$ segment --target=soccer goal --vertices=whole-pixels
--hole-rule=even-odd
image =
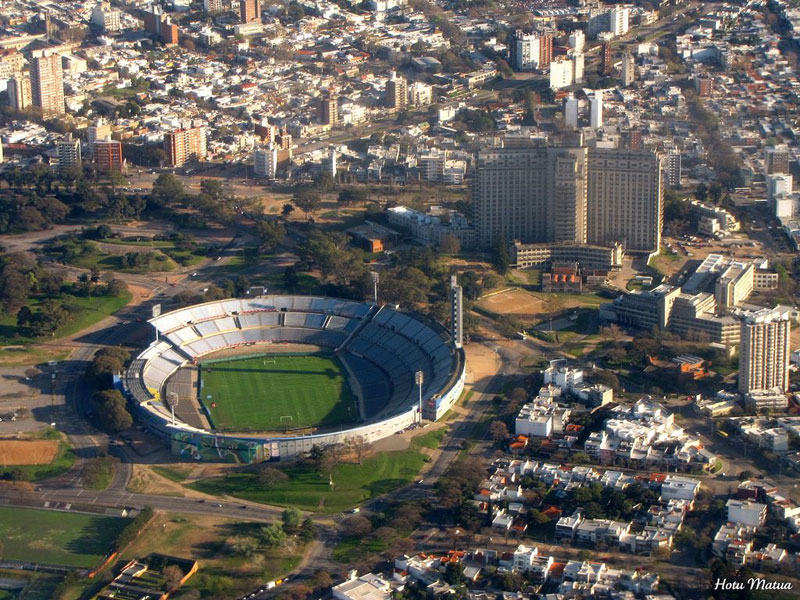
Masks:
[[[266,366],[268,364],[276,365],[276,359],[264,359],[263,361],[263,365]]]
[[[293,422],[293,416],[289,415],[285,416],[282,416],[279,418],[281,425],[288,429],[292,426]]]

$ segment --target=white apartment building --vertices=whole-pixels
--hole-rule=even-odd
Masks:
[[[574,83],[573,66],[572,61],[566,58],[562,58],[550,63],[550,88],[555,90],[570,86]]]
[[[58,168],[62,169],[81,164],[81,149],[80,140],[72,138],[72,134],[67,134],[64,139],[57,143]]]
[[[789,390],[790,338],[791,334],[790,311],[787,307],[778,307],[774,309],[765,309],[741,315],[741,344],[739,364],[739,376],[738,389],[743,395],[758,390],[769,390],[776,388],[785,393]]]
[[[275,179],[277,171],[278,155],[278,149],[273,143],[266,147],[257,147],[254,151],[254,172],[257,177],[266,177],[269,179]]]
[[[767,505],[747,500],[729,499],[726,504],[727,510],[727,521],[734,524],[754,527],[758,527],[764,524],[767,513]]]
[[[112,9],[109,2],[103,1],[94,6],[91,13],[91,23],[105,32],[112,32],[119,31],[121,27],[120,12]]]

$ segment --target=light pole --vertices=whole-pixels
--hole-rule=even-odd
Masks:
[[[175,426],[175,408],[179,402],[179,398],[178,394],[174,392],[167,393],[167,403],[171,410],[172,422],[172,426]]]
[[[159,338],[158,322],[158,318],[161,314],[162,307],[160,303],[156,304],[152,307],[152,315],[154,319],[154,324],[156,332],[156,337],[155,341],[158,342]]]
[[[419,424],[422,425],[422,387],[424,380],[424,375],[422,370],[415,372],[415,382],[418,387],[419,393]]]
[[[377,306],[378,302],[378,293],[379,273],[375,271],[371,271],[370,273],[372,280],[374,288],[374,302]]]

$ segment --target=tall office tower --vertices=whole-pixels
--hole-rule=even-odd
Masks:
[[[32,106],[32,99],[31,82],[30,78],[22,75],[18,75],[8,81],[7,90],[9,101],[9,106],[17,110],[26,110]]]
[[[613,69],[613,55],[610,42],[603,42],[601,49],[601,54],[600,73],[603,75],[610,75]]]
[[[738,388],[740,392],[745,394],[755,390],[767,390],[777,387],[783,392],[789,391],[790,338],[791,328],[788,312],[780,309],[763,309],[743,316],[741,324],[741,343],[739,363],[739,377]]]
[[[43,115],[51,116],[65,114],[65,108],[63,77],[61,56],[57,54],[52,54],[34,59],[31,72],[31,82],[32,102],[33,106],[40,108]]]
[[[569,47],[573,49],[578,52],[583,52],[585,45],[585,33],[581,30],[574,30],[570,35],[568,39]]]
[[[164,146],[169,158],[169,162],[170,166],[182,166],[188,161],[194,159],[201,160],[206,157],[207,149],[206,127],[195,127],[188,129],[179,129],[165,134],[164,139]]]
[[[101,1],[92,8],[91,17],[91,23],[104,32],[110,32],[119,31],[121,27],[120,12],[112,9],[109,2],[105,1]]]
[[[768,147],[764,152],[765,175],[781,173],[790,173],[790,155],[786,146]]]
[[[458,284],[456,275],[452,275],[450,284],[451,322],[451,333],[453,340],[454,347],[458,349],[463,348],[463,292],[462,287]]]
[[[665,156],[666,163],[665,167],[666,175],[667,175],[665,183],[671,187],[679,188],[681,184],[682,168],[682,160],[680,151],[676,148],[671,148]]]
[[[81,149],[80,140],[73,138],[71,133],[67,133],[63,140],[57,142],[57,147],[58,169],[64,169],[81,164]]]
[[[393,71],[386,85],[386,94],[385,99],[387,107],[394,110],[401,111],[407,107],[408,101],[408,93],[406,80]]]
[[[596,91],[591,99],[590,108],[590,127],[597,129],[603,127],[603,101],[602,92]]]
[[[257,22],[261,20],[261,11],[260,0],[240,0],[240,19],[242,23]]]
[[[652,153],[603,148],[586,147],[579,133],[562,135],[557,144],[548,145],[542,140],[506,137],[503,147],[484,148],[478,155],[472,192],[475,223],[481,247],[489,247],[497,236],[526,243],[569,242],[607,245],[620,240],[630,252],[651,252],[659,248],[662,220],[662,196],[659,157]]]
[[[338,109],[338,96],[335,89],[332,87],[324,91],[321,106],[321,112],[320,117],[323,124],[335,127],[338,125],[339,118]]]
[[[91,145],[94,158],[94,163],[98,172],[104,173],[121,172],[124,165],[122,150],[122,143],[116,140],[112,140],[109,135],[102,139],[94,141]]]
[[[577,129],[578,125],[578,115],[579,103],[577,97],[576,99],[572,93],[567,98],[565,102],[564,117],[565,115],[565,127],[572,129]]]
[[[621,79],[622,87],[629,87],[635,81],[635,66],[634,59],[631,53],[627,52],[623,56],[622,62]]]
[[[663,187],[660,156],[654,152],[625,150],[613,148],[590,148],[589,152],[588,242],[592,244],[603,245],[621,242],[627,251],[638,252],[653,252],[659,250],[663,219]]]

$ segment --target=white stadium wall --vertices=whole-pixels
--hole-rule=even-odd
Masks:
[[[387,437],[416,423],[418,419],[418,392],[416,387],[401,397],[397,406],[386,406],[388,413],[368,422],[337,430],[297,436],[222,434],[196,428],[179,421],[173,425],[170,412],[159,396],[166,379],[184,365],[190,364],[205,353],[215,352],[223,347],[259,346],[263,341],[237,343],[246,337],[251,340],[275,339],[283,341],[314,339],[320,344],[345,350],[370,359],[383,368],[378,359],[350,349],[350,344],[365,344],[360,335],[372,326],[378,326],[391,339],[396,348],[403,348],[407,351],[387,356],[408,362],[408,353],[423,358],[430,369],[423,390],[423,416],[430,420],[439,420],[459,398],[464,388],[466,369],[464,350],[454,348],[445,329],[422,316],[364,303],[328,298],[293,296],[265,296],[256,298],[223,300],[172,311],[152,320],[151,324],[159,330],[160,338],[137,356],[123,376],[123,387],[138,419],[150,430],[169,442],[174,453],[193,459],[227,462],[253,462],[267,460],[293,460],[317,446],[345,443],[358,437],[371,442]],[[268,322],[270,326],[247,328],[244,323]],[[404,362],[406,369],[415,367]]]

